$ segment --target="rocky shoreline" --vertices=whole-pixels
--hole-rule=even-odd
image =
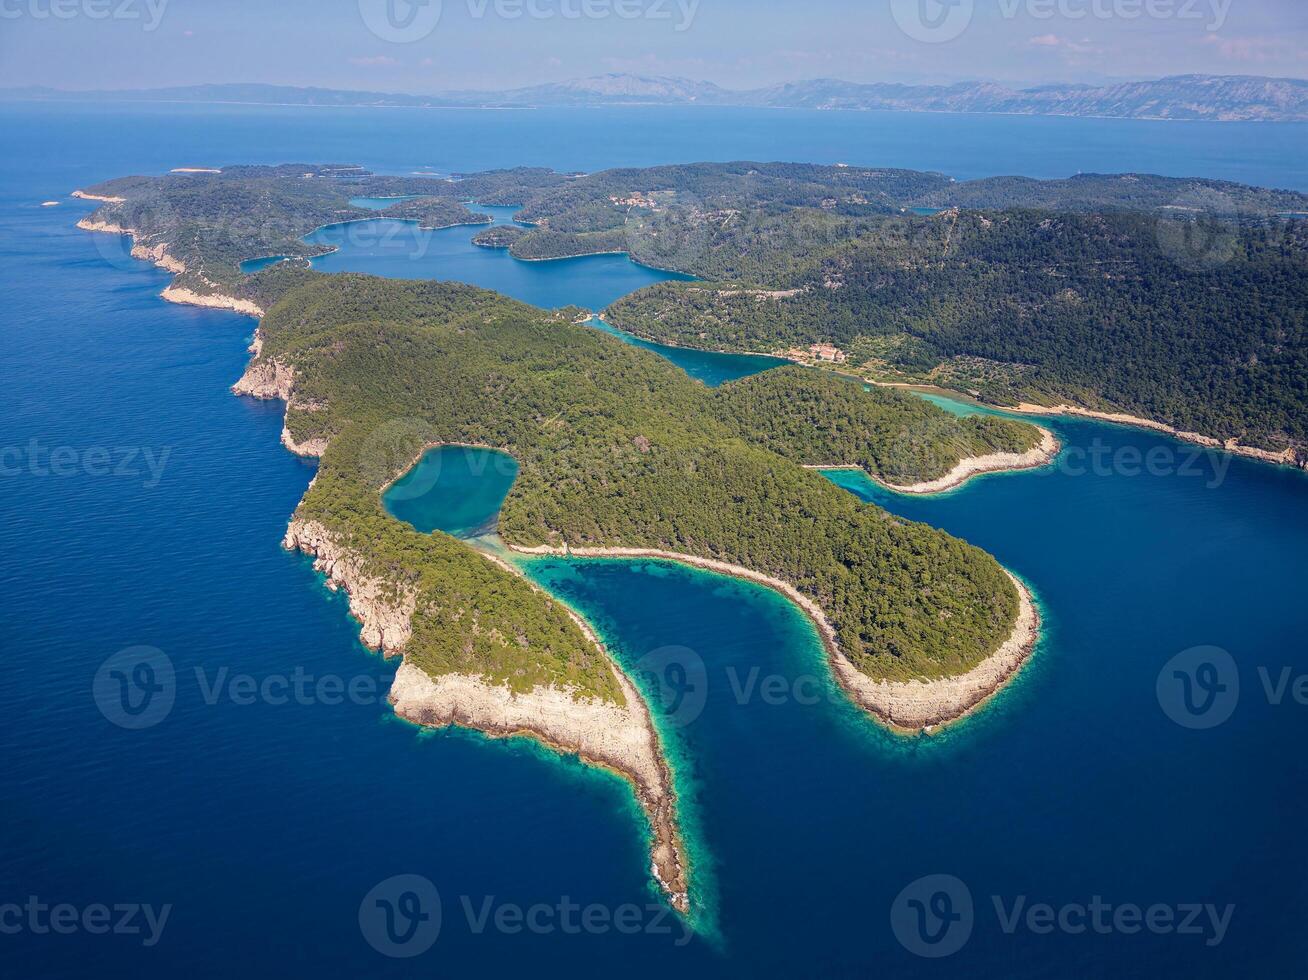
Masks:
[[[609,770],[630,782],[652,828],[651,870],[672,907],[685,914],[689,911],[688,862],[678,827],[674,783],[651,718],[639,692],[604,651],[624,699],[624,705],[604,702],[554,687],[539,687],[522,694],[474,675],[448,674],[432,677],[406,660],[398,670],[389,698],[398,714],[414,723],[434,727],[454,725],[475,729],[491,737],[529,736],[563,753],[576,754],[586,762]],[[328,588],[345,590],[352,616],[360,622],[362,643],[387,655],[402,655],[411,635],[411,622],[418,598],[364,572],[360,561],[318,522],[292,519],[283,546],[314,556],[314,567],[328,576]],[[604,650],[593,631],[574,617],[589,640]]]
[[[843,653],[834,630],[821,607],[787,582],[747,568],[719,560],[663,550],[639,548],[570,548],[545,545],[532,547],[508,545],[519,554],[584,557],[652,558],[670,560],[751,581],[774,589],[801,608],[815,625],[839,682],[852,700],[886,726],[901,732],[928,733],[970,715],[1014,678],[1033,653],[1039,638],[1040,618],[1029,590],[1013,573],[1006,571],[1019,593],[1019,613],[1012,632],[999,649],[966,673],[953,677],[904,681],[876,681],[859,671]]]
[[[418,724],[436,727],[460,725],[494,737],[529,736],[563,753],[575,754],[588,763],[607,769],[630,782],[651,826],[651,872],[675,910],[689,913],[689,863],[680,833],[673,776],[663,754],[657,731],[643,699],[583,619],[567,610],[586,638],[603,652],[624,698],[624,705],[603,702],[560,689],[539,687],[521,694],[473,675],[449,674],[433,678],[407,660],[399,669],[389,697],[398,715]],[[404,655],[418,596],[365,572],[361,561],[319,522],[292,518],[282,545],[312,555],[315,568],[326,575],[328,588],[345,590],[351,615],[360,622],[360,637],[365,646],[388,655]],[[278,359],[262,359],[263,337],[258,330],[250,347],[253,357],[233,392],[294,404],[295,370]],[[281,442],[299,455],[320,455],[326,448],[325,439],[295,443],[284,425]],[[521,571],[491,556],[484,556],[517,575]]]
[[[1003,411],[1019,414],[1055,416],[1075,416],[1158,431],[1186,442],[1278,465],[1286,465],[1308,470],[1308,454],[1290,448],[1277,452],[1244,445],[1234,438],[1225,441],[1198,433],[1183,431],[1164,423],[1124,413],[1111,413],[1095,411],[1072,405],[1043,406],[1022,402],[1017,407],[1002,407]]]
[[[997,453],[962,459],[946,476],[910,485],[897,485],[870,474],[869,478],[884,487],[898,493],[916,495],[936,494],[959,487],[975,476],[988,473],[1021,471],[1045,466],[1056,458],[1061,448],[1057,438],[1048,430],[1040,428],[1042,435],[1040,444],[1024,453]],[[822,470],[854,470],[867,473],[861,466],[847,464],[830,466],[809,465],[804,468]]]
[[[132,239],[131,256],[149,262],[176,276],[188,272],[184,262],[168,253],[169,243],[161,242],[149,246],[142,244],[138,230],[111,222],[94,220],[89,216],[78,221],[76,227],[91,232],[126,235]],[[167,301],[179,304],[229,310],[258,318],[265,313],[256,303],[217,292],[199,293],[189,288],[177,286],[174,281],[159,294]],[[124,199],[91,195],[80,191],[74,191],[72,197],[108,203],[121,203]]]
[[[577,697],[573,691],[538,687],[524,695],[471,675],[451,674],[432,677],[407,661],[399,668],[389,696],[398,715],[418,724],[436,727],[455,725],[472,728],[494,738],[524,735],[614,773],[629,781],[652,827],[651,872],[675,910],[689,912],[686,860],[676,821],[676,799],[669,770],[644,703],[630,681],[617,668],[613,670],[626,702],[623,706]]]

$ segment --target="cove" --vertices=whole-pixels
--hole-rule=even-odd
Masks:
[[[465,538],[480,536],[494,530],[501,506],[517,475],[519,466],[512,456],[494,449],[468,446],[444,445],[427,450],[411,468],[385,490],[382,499],[387,512],[423,533],[438,531]]]
[[[711,387],[790,363],[784,359],[767,355],[724,353],[667,345],[645,340],[612,326],[599,317],[594,317],[586,322],[594,328],[619,338],[625,342],[656,353],[682,369],[690,376]]]
[[[306,236],[305,242],[331,247],[334,251],[311,259],[313,267],[324,272],[356,272],[392,278],[454,280],[487,288],[543,308],[577,305],[597,311],[632,291],[657,282],[693,278],[640,265],[621,253],[535,261],[515,259],[506,249],[478,247],[471,239],[488,225],[463,225],[437,230],[421,228],[417,222],[380,218],[325,226]],[[494,225],[510,223],[517,208],[472,206],[475,211],[492,215]]]
[[[457,226],[438,230],[422,229],[416,222],[379,218],[324,226],[304,238],[307,243],[331,247],[334,251],[310,260],[314,268],[324,272],[352,271],[393,278],[452,279],[491,289],[543,308],[577,305],[599,310],[632,291],[665,280],[689,280],[693,277],[645,266],[619,254],[533,261],[515,259],[506,249],[475,246],[471,238],[488,226]],[[703,351],[646,341],[614,327],[597,316],[587,320],[588,325],[638,347],[656,352],[710,387],[789,363],[785,359],[764,355]],[[493,225],[528,226],[513,220],[517,207],[489,206],[468,202],[471,210],[491,215]],[[378,210],[398,201],[392,198],[355,198],[350,203]],[[253,272],[277,259],[258,259],[242,264],[242,271]]]
[[[282,255],[274,255],[244,260],[239,265],[239,270],[244,274],[249,275],[286,260],[289,257]]]

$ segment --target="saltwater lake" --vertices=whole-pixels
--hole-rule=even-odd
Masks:
[[[1080,420],[1051,420],[1068,451],[1047,471],[984,477],[943,498],[905,498],[847,478],[851,492],[983,546],[1034,585],[1046,617],[1046,641],[1021,679],[986,711],[935,739],[899,739],[876,728],[833,691],[807,621],[766,589],[656,562],[540,560],[531,573],[590,617],[621,660],[655,694],[683,795],[705,932],[690,939],[662,914],[648,875],[644,824],[624,783],[523,742],[491,743],[471,734],[422,732],[395,720],[384,699],[394,667],[361,648],[343,599],[278,542],[315,468],[280,447],[281,405],[232,397],[254,322],[234,314],[164,304],[157,296],[169,277],[73,223],[91,208],[66,198],[71,189],[115,175],[240,162],[347,160],[398,173],[542,163],[569,169],[701,159],[805,159],[1054,177],[1089,169],[1191,173],[1308,189],[1302,127],[867,114],[718,111],[456,112],[0,105],[0,298],[5,312],[0,370],[0,621],[5,673],[0,689],[0,903],[170,907],[160,934],[0,932],[0,958],[15,975],[120,977],[578,975],[668,976],[1258,976],[1302,973],[1301,915],[1308,902],[1306,707],[1275,683],[1307,672],[1308,475],[1190,449],[1158,435]],[[420,274],[474,281],[544,305],[602,306],[630,277],[659,274],[614,263],[522,263],[466,244],[476,228],[462,228]],[[440,936],[419,960],[383,958],[359,927],[361,902],[377,884],[402,873],[425,876],[441,894]],[[972,898],[971,935],[950,958],[921,958],[896,937],[902,890],[926,874],[956,877]],[[1227,650],[1239,685],[1228,720],[1203,730],[1183,726],[1157,684],[1175,655],[1202,644]],[[1077,908],[1097,900],[1116,908],[1211,906],[1227,917],[1219,938],[1200,914],[1187,930],[1148,928],[1039,932],[1014,907]],[[170,711],[138,729],[98,693],[97,673],[119,650],[156,647],[156,677],[175,680]],[[564,927],[572,905],[608,912],[608,926]],[[456,530],[485,520],[437,507],[428,516]],[[321,264],[377,261],[344,249]],[[537,907],[533,928],[512,917]]]

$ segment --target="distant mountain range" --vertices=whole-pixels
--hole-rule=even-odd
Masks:
[[[350,107],[586,107],[620,105],[697,105],[811,109],[989,113],[1226,121],[1308,121],[1308,80],[1249,76],[1187,75],[1103,85],[1052,84],[1020,89],[987,82],[928,85],[860,83],[823,79],[781,84],[752,90],[729,90],[714,84],[680,78],[626,74],[606,74],[588,78],[501,91],[461,91],[415,95],[254,84],[224,84],[114,91],[69,91],[40,87],[0,90],[0,98],[51,101],[133,101],[210,102]]]

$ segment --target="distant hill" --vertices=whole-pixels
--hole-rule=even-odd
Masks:
[[[0,98],[30,100],[158,101],[375,107],[576,107],[614,105],[702,105],[849,110],[960,112],[1225,121],[1308,121],[1308,80],[1246,76],[1188,75],[1105,85],[1052,84],[1020,89],[989,82],[971,82],[948,85],[912,85],[816,79],[736,92],[711,83],[670,77],[612,73],[577,80],[499,91],[458,91],[419,95],[252,84],[201,85],[169,88],[82,92],[33,87],[0,91]]]

